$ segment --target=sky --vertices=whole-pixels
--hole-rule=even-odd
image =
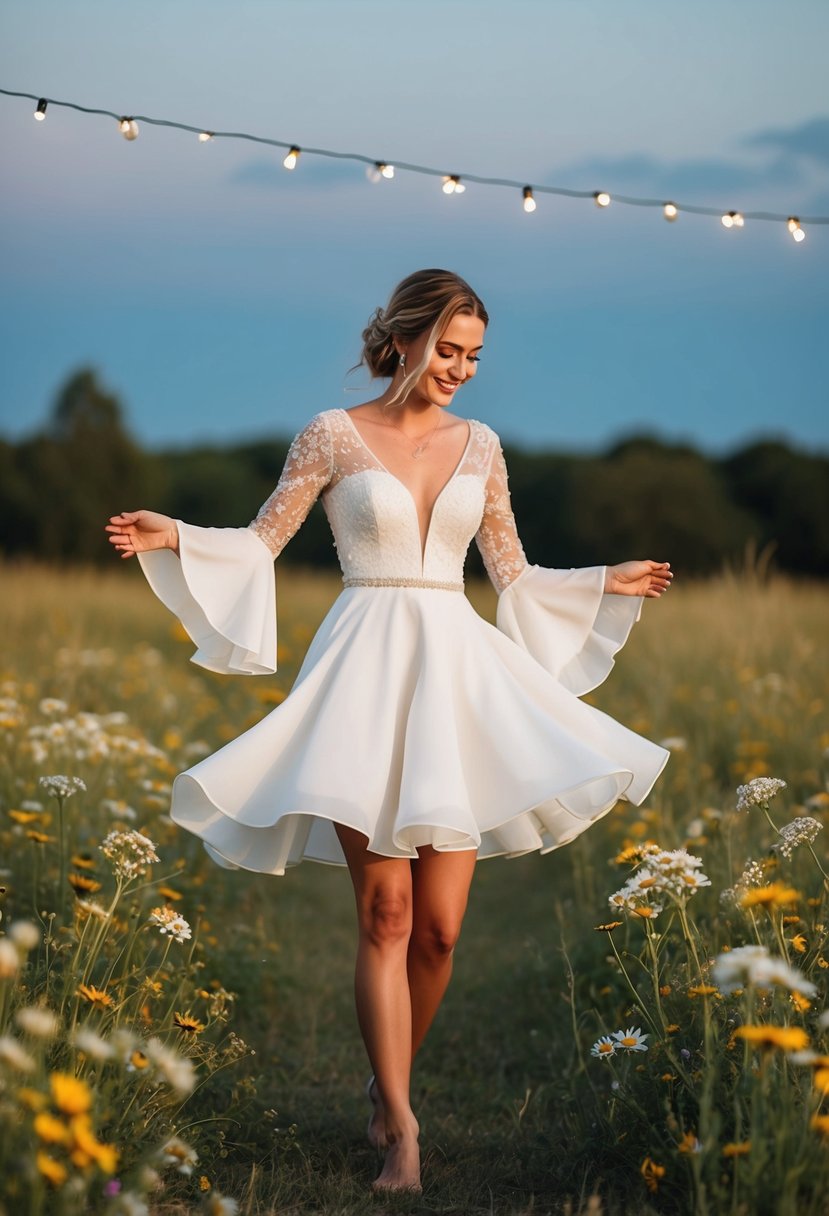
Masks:
[[[491,317],[478,374],[452,407],[522,446],[590,452],[642,432],[723,454],[763,436],[810,450],[829,451],[829,344],[826,340],[829,227],[805,223],[806,239],[797,245],[783,223],[751,222],[728,232],[716,217],[690,215],[667,224],[658,210],[539,195],[536,213],[524,214],[519,190],[470,185],[463,195],[444,196],[438,179],[397,171],[394,180],[370,183],[362,165],[304,154],[293,173],[283,169],[279,150],[232,139],[200,144],[193,134],[142,123],[138,140],[124,141],[112,119],[50,105],[45,122],[33,121],[33,101],[0,95],[3,182],[0,191],[0,434],[14,440],[44,427],[62,383],[80,367],[91,367],[122,403],[129,430],[149,449],[294,434],[319,409],[359,404],[382,391],[357,364],[362,327],[403,276],[426,265],[462,273],[484,299]],[[130,115],[143,115],[438,169],[736,210],[829,217],[829,104],[825,66],[829,13],[825,0],[669,5],[648,0],[147,0],[138,9],[104,0],[5,0],[0,13],[0,87]]]

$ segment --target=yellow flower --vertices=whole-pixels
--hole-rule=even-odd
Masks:
[[[647,905],[643,905],[633,909],[633,914],[645,919],[653,918],[656,914],[653,908]]]
[[[650,1157],[646,1157],[641,1165],[640,1170],[648,1190],[654,1193],[658,1190],[658,1184],[660,1179],[664,1176],[666,1171],[664,1167],[653,1161]]]
[[[780,882],[775,882],[763,887],[751,888],[745,891],[739,900],[741,907],[748,908],[758,905],[767,906],[775,906],[795,903],[800,897],[800,892]]]
[[[670,1024],[665,1027],[666,1033],[670,1034],[674,1034],[680,1030],[680,1024]]]
[[[799,953],[805,953],[807,949],[807,941],[804,935],[802,933],[794,936],[791,940],[791,944],[795,951]]]
[[[39,820],[40,816],[40,812],[18,810],[12,809],[8,811],[9,817],[18,823],[25,825]]]
[[[815,1071],[813,1080],[816,1089],[824,1096],[829,1095],[829,1068],[820,1068]]]
[[[184,1013],[174,1012],[174,1024],[187,1034],[197,1034],[201,1032],[205,1029],[205,1024],[201,1023],[198,1019],[192,1016],[189,1010]]]
[[[670,994],[672,990],[671,985],[667,984],[659,987],[659,992],[660,996],[666,996]]]
[[[103,1172],[110,1174],[114,1173],[117,1166],[119,1151],[113,1146],[100,1143],[94,1135],[89,1117],[84,1114],[71,1119],[71,1130],[74,1141],[74,1149],[81,1153],[91,1161],[95,1161]]]
[[[103,990],[99,989],[92,985],[80,984],[76,994],[81,996],[94,1005],[103,1008],[113,1007],[114,1002],[111,996]]]
[[[594,926],[594,930],[609,932],[616,928],[621,926],[624,922],[617,921],[613,921],[608,923]]]
[[[203,1192],[209,1191],[211,1188],[211,1184],[207,1176],[203,1175],[199,1179],[199,1190]]]
[[[158,888],[158,894],[168,901],[176,902],[183,899],[183,895],[176,890],[166,885],[163,885]]]
[[[133,1068],[137,1070],[142,1070],[148,1066],[148,1057],[143,1053],[136,1049],[131,1052],[129,1061]]]
[[[677,1079],[677,1075],[668,1072],[661,1075],[660,1080],[667,1083],[671,1083]]]
[[[60,1163],[41,1150],[36,1153],[36,1164],[39,1171],[53,1186],[58,1187],[62,1185],[66,1180],[67,1176],[67,1169]]]
[[[42,1110],[46,1105],[48,1101],[46,1095],[30,1087],[21,1087],[17,1092],[18,1099],[29,1109],[36,1112]]]
[[[814,1114],[811,1119],[810,1126],[815,1130],[819,1132],[823,1135],[829,1137],[829,1115]]]
[[[701,1147],[700,1143],[697,1137],[693,1132],[689,1130],[684,1134],[682,1139],[677,1146],[679,1152],[685,1154],[689,1154],[700,1151]]]
[[[718,989],[712,985],[704,983],[689,987],[687,995],[690,997],[714,995],[720,995]]]
[[[821,969],[825,969],[829,968],[829,962],[823,956],[819,956],[816,960],[817,964]]]
[[[28,829],[25,834],[27,837],[37,843],[41,843],[42,844],[54,842],[56,838],[34,829]]]
[[[53,1073],[50,1077],[50,1085],[53,1099],[59,1110],[66,1114],[75,1115],[84,1113],[90,1109],[92,1100],[91,1093],[88,1087],[84,1081],[70,1074],[62,1073]]]
[[[801,918],[796,915],[786,915],[781,918],[781,923],[783,926],[787,926],[791,924],[795,924],[800,922]]]
[[[722,1150],[723,1157],[734,1157],[747,1155],[751,1150],[751,1141],[738,1142],[740,1143],[732,1142],[726,1144]]]
[[[71,864],[78,869],[94,870],[96,864],[94,859],[88,854],[74,854],[71,859]]]
[[[742,1038],[753,1045],[765,1049],[774,1047],[788,1051],[801,1050],[809,1046],[809,1038],[805,1031],[797,1027],[782,1027],[771,1025],[744,1025],[736,1029],[733,1037]]]
[[[71,873],[66,877],[69,883],[77,895],[84,893],[94,893],[101,890],[102,883],[83,874]]]
[[[621,865],[625,865],[640,859],[641,853],[641,846],[637,845],[629,845],[621,850],[614,859],[615,863]]]
[[[41,1111],[35,1118],[33,1124],[35,1134],[46,1143],[61,1144],[66,1143],[69,1137],[68,1129],[62,1121],[47,1111]]]
[[[791,1000],[797,1011],[802,1013],[807,1011],[811,1006],[812,1002],[807,998],[798,992],[795,991],[791,993]]]

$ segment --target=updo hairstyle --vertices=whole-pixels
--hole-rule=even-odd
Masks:
[[[395,345],[395,338],[406,344],[427,330],[431,330],[421,363],[415,368],[406,368],[407,375],[390,403],[401,404],[428,365],[437,342],[454,316],[464,314],[479,317],[487,326],[489,318],[482,301],[467,283],[455,273],[440,269],[425,269],[414,273],[400,282],[394,290],[385,310],[377,307],[362,334],[363,348],[359,365],[366,364],[372,378],[393,377],[400,364],[400,356]]]

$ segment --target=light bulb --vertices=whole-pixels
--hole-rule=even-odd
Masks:
[[[296,166],[300,153],[300,148],[297,146],[292,146],[283,161],[283,166],[289,170],[293,170]]]
[[[671,223],[677,219],[679,214],[677,206],[671,202],[667,202],[664,205],[663,210],[664,218]]]
[[[443,177],[443,184],[442,189],[445,194],[461,193],[464,188],[461,184],[459,178],[455,175],[448,175]]]
[[[386,179],[390,180],[394,178],[394,166],[386,163],[379,163],[378,167],[380,174]]]
[[[212,132],[203,131],[198,134],[198,138],[199,142],[205,143],[213,140],[214,136]]]
[[[744,227],[744,218],[740,212],[731,211],[725,214],[721,217],[721,222],[725,228],[740,227]]]
[[[792,216],[787,219],[787,227],[796,242],[800,242],[805,239],[805,232],[802,228],[798,217]]]
[[[36,110],[34,114],[34,118],[39,121],[43,121],[46,118],[47,100],[42,98],[38,102]]]
[[[368,179],[375,184],[383,179],[392,179],[394,176],[394,166],[388,164],[384,162],[378,161],[367,168],[366,172]]]
[[[532,188],[526,185],[523,189],[523,208],[525,212],[530,213],[534,212],[536,209],[536,202],[533,196]]]
[[[793,231],[793,237],[796,242],[802,242],[805,238],[805,231],[800,227],[799,227]]]
[[[609,206],[611,199],[610,195],[606,192],[601,191],[597,192],[594,192],[593,197],[597,206],[601,207],[605,207]]]
[[[130,142],[138,138],[139,132],[138,125],[133,118],[123,117],[119,121],[119,129],[124,138]]]

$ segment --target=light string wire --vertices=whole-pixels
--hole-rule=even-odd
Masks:
[[[325,148],[318,148],[256,135],[246,132],[222,131],[139,114],[126,116],[107,109],[88,107],[35,94],[0,88],[0,95],[29,99],[44,104],[71,109],[83,113],[110,117],[119,122],[140,122],[154,126],[172,128],[212,138],[235,139],[283,149],[302,154],[356,162],[372,168],[389,165],[404,171],[440,178],[446,183],[466,182],[521,191],[525,198],[543,194],[598,201],[600,196],[624,205],[650,208],[672,206],[676,212],[718,217],[737,216],[741,219],[789,223],[794,219],[798,225],[829,225],[829,216],[795,216],[765,211],[741,211],[684,203],[664,198],[645,198],[618,194],[608,195],[592,190],[579,190],[551,185],[528,185],[519,180],[464,173],[448,173],[433,167],[395,160],[385,161],[359,153],[343,152]]]

